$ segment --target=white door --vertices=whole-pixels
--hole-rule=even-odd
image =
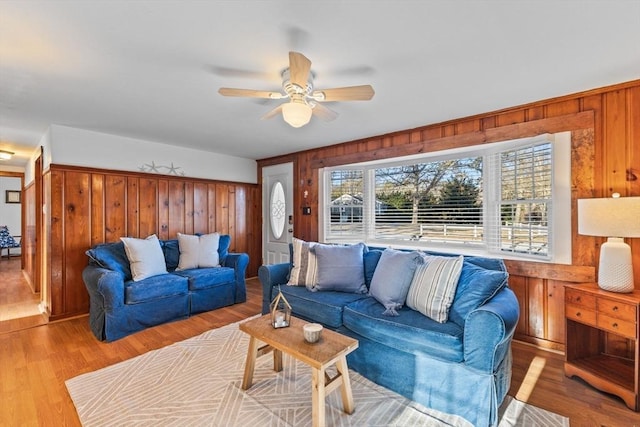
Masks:
[[[293,163],[286,163],[262,168],[263,198],[263,264],[270,264],[289,262],[289,245],[292,241],[293,233]]]

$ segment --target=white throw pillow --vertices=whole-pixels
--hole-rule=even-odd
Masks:
[[[317,257],[311,248],[318,243],[312,242],[308,242],[293,237],[292,247],[293,251],[292,258],[292,266],[288,283],[289,286],[306,286],[309,290],[313,290],[317,282]]]
[[[195,268],[200,268],[217,267],[220,265],[219,260],[219,255],[218,251],[220,235],[219,233],[213,233],[199,236],[195,235],[189,235],[178,233],[178,239],[180,255],[177,270],[183,270]]]
[[[416,270],[407,295],[406,305],[413,309],[440,323],[445,323],[448,319],[449,310],[452,305],[464,260],[463,256],[456,257],[424,256],[425,264],[420,265]]]
[[[129,261],[132,275],[134,281],[139,281],[149,277],[167,273],[165,261],[162,249],[159,240],[155,234],[143,239],[126,237],[122,237],[121,240],[124,244],[127,257]]]

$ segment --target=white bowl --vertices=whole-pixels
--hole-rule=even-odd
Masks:
[[[316,343],[320,338],[323,327],[320,323],[310,323],[303,326],[303,332],[305,340],[310,343]]]

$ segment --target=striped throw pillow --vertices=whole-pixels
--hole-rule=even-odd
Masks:
[[[425,264],[420,265],[416,270],[407,296],[406,305],[411,308],[440,323],[445,323],[448,319],[449,310],[452,305],[464,260],[463,256],[456,257],[424,256]]]
[[[291,270],[288,285],[293,286],[306,286],[310,291],[314,288],[317,282],[317,259],[315,254],[309,249],[316,243],[310,243],[293,237],[292,247],[293,246],[292,262],[293,266]]]

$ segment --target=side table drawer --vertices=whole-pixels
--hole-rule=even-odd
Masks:
[[[637,332],[636,323],[627,321],[617,318],[608,316],[602,313],[598,313],[597,324],[598,327],[605,330],[630,338],[635,339]]]
[[[626,304],[622,302],[610,300],[605,298],[598,298],[598,312],[613,317],[627,321],[636,323],[636,306],[630,304]]]
[[[568,305],[575,305],[584,307],[596,311],[596,297],[587,293],[572,289],[566,289],[565,294],[565,300]]]
[[[596,319],[596,313],[594,310],[590,310],[580,306],[572,305],[566,305],[565,310],[566,318],[574,320],[583,323],[594,326],[597,324]]]

